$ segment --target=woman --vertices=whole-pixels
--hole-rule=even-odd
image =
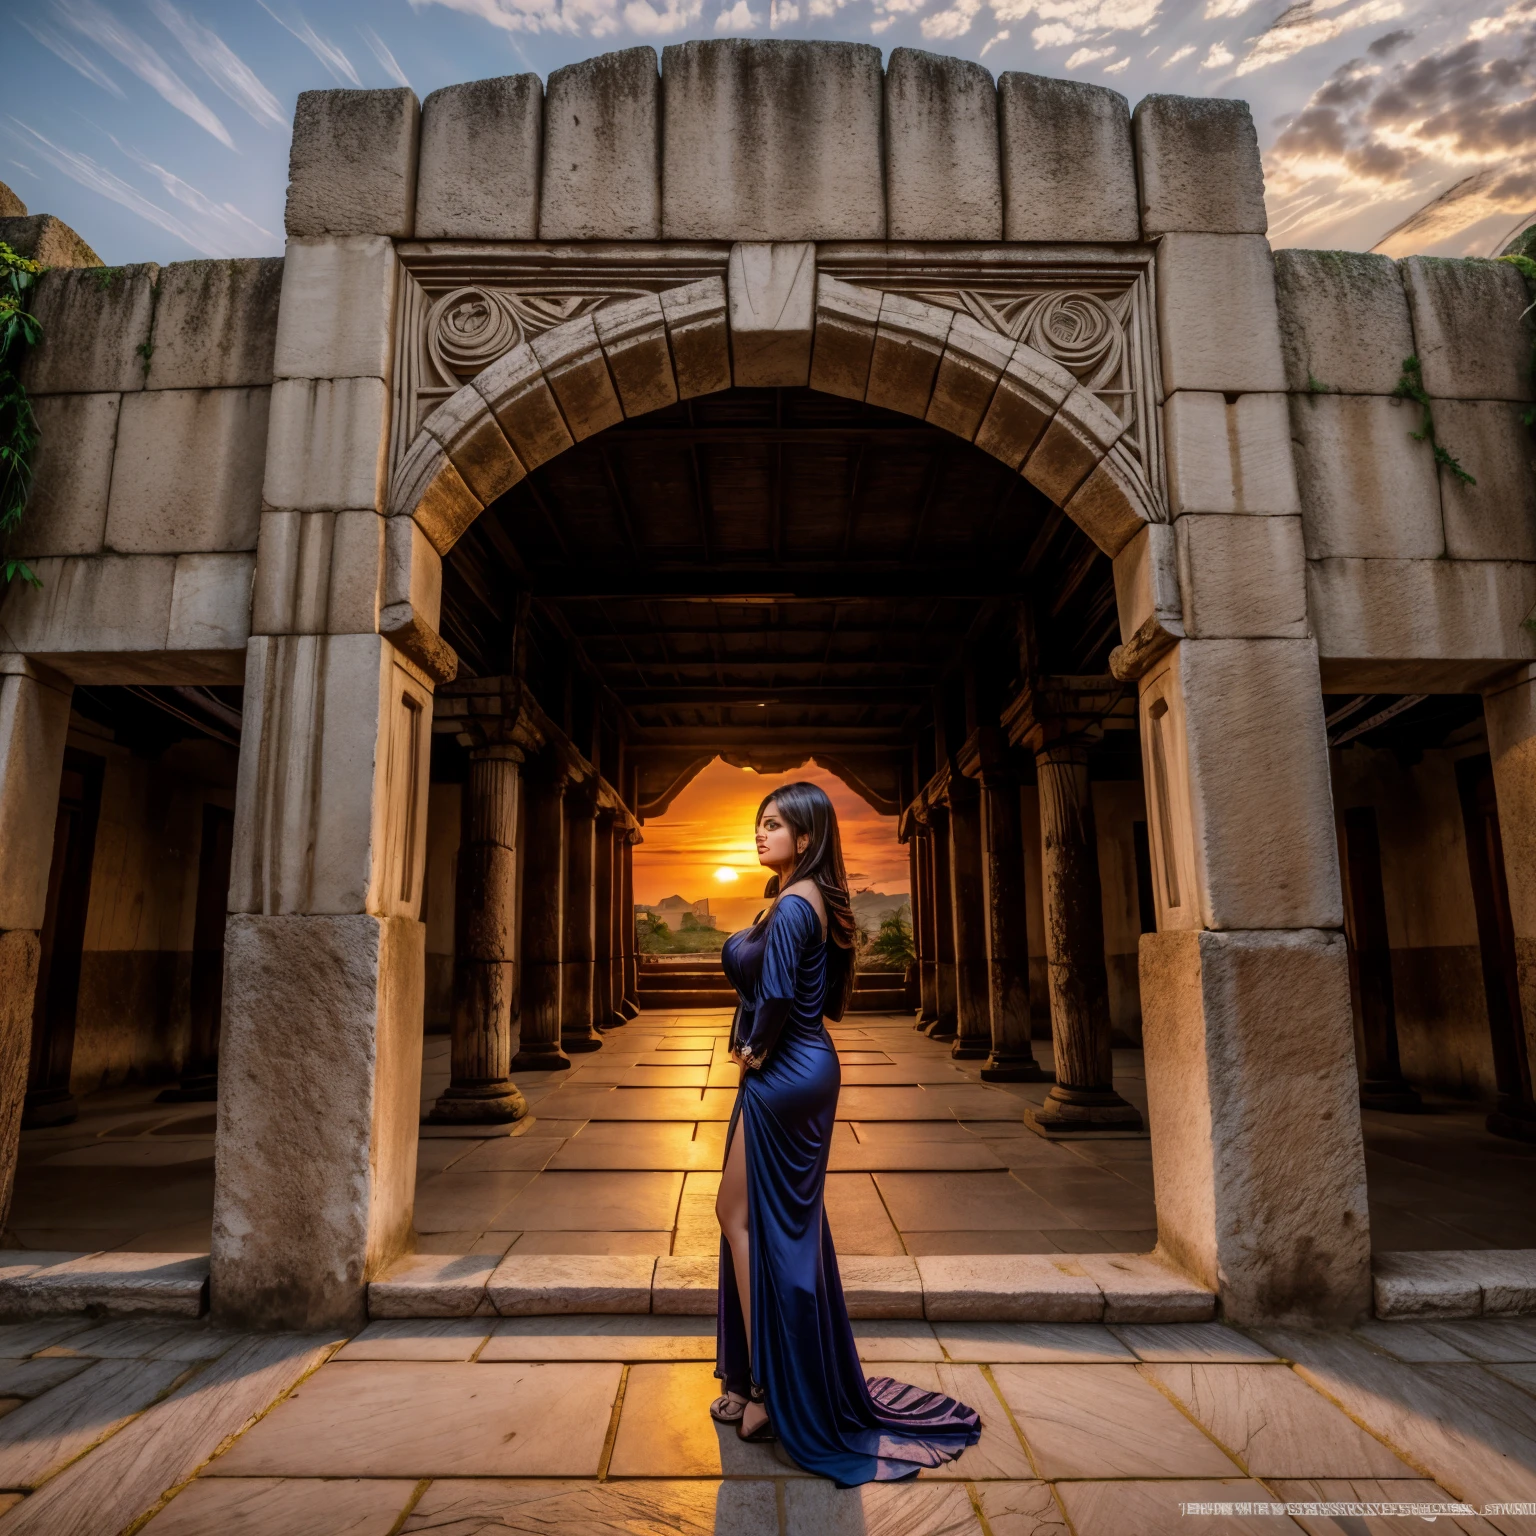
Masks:
[[[721,1229],[717,1370],[727,1389],[710,1411],[745,1440],[780,1439],[799,1467],[831,1478],[840,1487],[904,1478],[957,1457],[980,1437],[978,1414],[950,1397],[862,1373],[844,1301],[822,1198],[840,1084],[839,1062],[822,1017],[841,1018],[852,988],[854,925],[835,812],[821,788],[799,781],[764,799],[755,822],[758,858],[774,872],[765,892],[775,900],[765,916],[727,940],[721,960],[741,1000],[732,1029],[732,1057],[744,1070],[731,1122],[717,1208]]]

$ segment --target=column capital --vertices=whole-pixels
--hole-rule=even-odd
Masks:
[[[520,677],[509,676],[464,679],[439,686],[434,696],[433,730],[439,734],[453,734],[461,745],[473,751],[493,747],[511,748],[521,755],[515,761],[538,752],[548,741],[541,712]]]
[[[1132,687],[1107,675],[1049,675],[1031,679],[1004,709],[1000,723],[1009,743],[1037,753],[1051,744],[1067,741],[1080,742],[1085,746],[1101,739],[1107,722],[1112,718],[1136,719],[1136,696]]]

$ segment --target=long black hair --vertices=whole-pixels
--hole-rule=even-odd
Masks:
[[[805,781],[798,781],[782,786],[763,798],[753,825],[758,825],[768,804],[774,803],[796,842],[802,834],[808,841],[784,887],[806,879],[814,881],[823,898],[829,943],[825,1017],[835,1020],[841,1019],[853,990],[856,925],[852,909],[836,811],[829,797],[819,786]],[[782,884],[777,873],[768,880],[764,895],[777,898]]]

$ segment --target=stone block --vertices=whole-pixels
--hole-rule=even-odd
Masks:
[[[1263,173],[1255,127],[1247,102],[1211,97],[1195,98],[1153,94],[1139,101],[1133,119],[1143,235],[1150,238],[1176,232],[1264,235],[1267,230]]]
[[[1101,1320],[1104,1304],[1100,1287],[1084,1274],[1071,1274],[1044,1255],[918,1256],[915,1261],[922,1282],[925,1314],[929,1320],[1093,1322]]]
[[[731,247],[727,271],[732,377],[736,387],[804,387],[808,383],[815,321],[816,263],[813,243],[737,243]]]
[[[531,471],[571,446],[573,439],[540,364],[530,345],[524,343],[485,369],[469,385],[482,395],[524,470]]]
[[[103,544],[121,395],[114,393],[38,397],[33,403],[38,432],[33,485],[22,520],[7,542],[8,553],[20,556],[99,553]]]
[[[370,511],[334,513],[334,528],[331,542],[328,583],[325,598],[325,630],[331,634],[370,633],[378,627],[387,520]],[[329,514],[302,514],[318,520]]]
[[[387,379],[391,373],[392,354],[391,327],[398,264],[392,242],[382,236],[360,236],[289,239],[284,262],[282,294],[274,361],[274,377],[322,379],[361,377]]]
[[[1284,392],[1286,385],[1279,336],[1273,261],[1267,241],[1257,234],[1179,234],[1164,236],[1157,249],[1158,321],[1164,388],[1169,394],[1187,389],[1227,393]]]
[[[0,1152],[0,1212],[9,1215],[20,1144],[20,1120],[26,1089],[34,1004],[41,957],[40,934],[35,928],[0,930],[0,1041],[4,1042],[3,1063],[0,1067],[0,1127],[6,1135],[5,1149]],[[16,882],[17,889],[0,897],[0,904],[12,908],[25,889],[29,895],[35,883],[34,869],[28,868]],[[25,1265],[0,1269],[0,1312],[4,1312],[11,1279],[27,1271]],[[37,898],[37,923],[41,926],[47,878],[47,864],[43,869],[43,892]],[[53,822],[45,821],[49,842],[51,846]],[[7,830],[0,819],[0,839]],[[0,841],[0,851],[11,852]]]
[[[270,392],[267,388],[149,390],[124,397],[119,414],[105,534],[106,548],[121,553],[254,550],[257,539],[267,445]]]
[[[1289,401],[1308,559],[1352,556],[1391,559],[1431,559],[1445,554],[1440,491],[1431,449],[1410,435],[1418,429],[1421,413],[1411,402],[1376,396],[1294,395]]]
[[[1104,1323],[1169,1323],[1208,1321],[1215,1317],[1215,1292],[1187,1278],[1151,1255],[1119,1253],[1105,1254],[1087,1253],[1074,1256],[1073,1264],[1099,1287],[1104,1297]]]
[[[480,500],[468,488],[445,450],[434,436],[424,432],[408,451],[395,472],[390,491],[389,509],[393,517],[414,518],[441,552],[446,553],[483,510]]]
[[[880,294],[819,273],[817,281],[816,329],[813,347],[810,385],[816,391],[863,401],[865,397],[882,299]]]
[[[1334,392],[1350,394],[1390,394],[1398,385],[1404,360],[1415,351],[1407,297],[1396,264],[1388,257],[1359,252],[1286,249],[1274,252],[1282,344],[1289,389],[1298,392]]]
[[[667,337],[666,317],[659,297],[649,294],[599,309],[593,319],[624,414],[631,419],[676,402],[679,395]]]
[[[187,1318],[200,1317],[207,1305],[209,1259],[201,1254],[110,1251],[90,1254],[33,1271],[8,1285],[7,1308],[14,1315],[31,1317],[75,1313],[124,1317],[150,1315]]]
[[[1350,1323],[1363,1315],[1369,1303],[1370,1243],[1346,942],[1341,932],[1160,932],[1141,937],[1140,967],[1149,1115],[1158,1203],[1159,1255],[1219,1294],[1224,1319],[1240,1326],[1275,1322]],[[1293,833],[1283,806],[1271,806],[1273,821]],[[1234,746],[1228,764],[1243,761]]]
[[[133,266],[51,271],[42,276],[29,297],[29,306],[41,325],[42,338],[28,353],[21,370],[21,380],[32,394],[114,392],[138,391],[145,387],[145,351],[150,345],[155,286],[160,268],[153,263]]]
[[[156,652],[165,650],[176,560],[170,555],[107,556],[49,558],[29,562],[42,583],[41,589],[13,581],[0,600],[0,628],[11,648],[29,655],[64,657],[71,653]]]
[[[275,508],[309,511],[384,508],[389,398],[383,379],[361,377],[317,380],[283,379],[273,385],[263,489],[263,502]]]
[[[1003,237],[1003,202],[999,168],[998,95],[989,71],[977,63],[909,48],[895,48],[889,56],[884,83],[886,198],[889,239],[920,241],[996,241]]]
[[[1126,426],[1119,416],[1090,392],[1076,385],[1064,400],[1024,460],[1021,472],[1033,485],[1059,506],[1065,507],[1082,484],[1123,434]]]
[[[1266,637],[1301,638],[1309,635],[1303,537],[1300,517],[1269,517],[1189,515],[1174,524],[1185,635],[1197,638]]]
[[[1516,661],[1536,658],[1536,636],[1522,624],[1536,606],[1536,565],[1509,562],[1332,558],[1307,562],[1308,609],[1321,656],[1334,670],[1347,661],[1353,670],[1395,662],[1486,662],[1488,666],[1465,671],[1469,680]]]
[[[924,1317],[924,1292],[916,1261],[908,1257],[847,1256],[839,1258],[840,1279],[850,1317],[858,1319],[919,1319]]]
[[[1528,311],[1531,301],[1526,282],[1514,266],[1491,260],[1413,256],[1398,263],[1407,294],[1425,390],[1436,399],[1488,399],[1528,402],[1536,397],[1532,368],[1533,320]]]
[[[672,354],[679,399],[687,399],[731,387],[731,379],[726,286],[720,278],[709,278],[663,292],[660,297]]]
[[[974,440],[1014,348],[1014,343],[965,314],[953,315],[934,382],[926,419],[968,441]]]
[[[252,631],[256,634],[320,634],[326,631],[327,602],[336,514],[266,510],[261,516],[252,607]]]
[[[623,414],[592,318],[588,316],[565,323],[533,338],[530,344],[573,439],[577,442],[623,420]]]
[[[1465,483],[1444,464],[1438,470],[1446,555],[1456,560],[1536,560],[1536,446],[1522,419],[1527,409],[1509,401],[1437,400],[1433,409],[1437,442],[1457,459],[1476,484]]]
[[[1482,1289],[1482,1315],[1486,1317],[1524,1315],[1536,1312],[1536,1249],[1474,1251],[1481,1270],[1480,1277]]]
[[[651,1289],[651,1312],[658,1315],[673,1316],[714,1316],[717,1312],[719,1260],[712,1257],[677,1257],[663,1256],[656,1260]]]
[[[441,404],[425,421],[422,429],[441,445],[476,501],[488,506],[524,477],[524,469],[483,396],[473,386],[465,385]]]
[[[288,236],[359,235],[411,236],[414,226],[420,108],[413,90],[403,87],[378,90],[331,89],[299,92],[291,141],[285,227]]]
[[[385,606],[406,604],[420,620],[435,631],[440,619],[442,584],[442,559],[420,527],[409,517],[386,518],[384,579],[382,601]]]
[[[729,39],[668,45],[662,61],[662,234],[664,239],[803,240],[883,239],[887,231],[881,155],[882,83],[880,51],[873,46],[843,42]]]
[[[1175,535],[1170,524],[1147,524],[1114,556],[1113,573],[1122,643],[1128,646],[1144,630],[1149,641],[1157,634],[1169,642],[1183,636],[1183,601],[1180,593]]]
[[[1186,513],[1250,513],[1295,516],[1302,510],[1291,443],[1287,396],[1280,394],[1241,394],[1229,403],[1220,392],[1183,391],[1169,397],[1163,408],[1170,506],[1175,518]]]
[[[176,558],[166,644],[168,651],[243,651],[250,635],[255,554],[251,553],[186,553]]]
[[[28,210],[23,200],[8,186],[0,181],[0,218],[8,219],[23,218],[27,216]]]
[[[1173,836],[1165,846],[1162,811],[1155,816],[1154,842],[1160,929],[1272,929],[1339,928],[1343,915],[1317,653],[1314,642],[1303,639],[1182,640],[1141,681],[1143,757],[1166,782],[1166,804]],[[1165,799],[1161,787],[1148,791],[1153,803]]]
[[[367,1316],[367,1282],[410,1246],[420,1092],[420,1027],[424,992],[424,928],[408,917],[233,915],[226,924],[223,1026],[220,1057],[219,1145],[213,1212],[212,1303],[217,1322],[250,1329],[359,1328]],[[317,1085],[323,1084],[324,1113],[316,1105]]]
[[[1016,470],[1022,465],[1063,403],[1077,386],[1074,376],[1059,364],[1021,343],[1012,353],[975,438],[975,445]]]
[[[1135,241],[1140,235],[1136,178],[1128,103],[1120,93],[1082,82],[1011,72],[1001,75],[998,87],[1005,239],[1009,241],[1090,242]]]
[[[1482,1314],[1481,1256],[1469,1251],[1388,1251],[1375,1255],[1371,1265],[1375,1316],[1382,1319],[1437,1318],[1442,1320],[1472,1318]]]
[[[536,1316],[581,1313],[604,1314],[633,1314],[650,1312],[652,1276],[658,1260],[650,1256],[566,1255],[528,1255],[519,1257],[514,1254],[500,1261],[487,1284],[487,1293],[496,1311],[503,1316]]]
[[[17,254],[51,269],[88,267],[99,268],[103,265],[99,256],[76,231],[55,216],[45,214],[19,217],[0,217],[0,239],[11,246]]]
[[[1099,462],[1062,509],[1090,537],[1100,550],[1112,559],[1146,526],[1158,520],[1162,512],[1151,500],[1141,475],[1123,458],[1118,446]]]
[[[224,388],[271,384],[280,295],[284,282],[284,261],[278,257],[237,260],[199,260],[172,264],[160,270],[156,298],[151,351],[145,385],[146,390]]]
[[[478,80],[445,87],[429,94],[422,105],[416,191],[415,232],[417,239],[532,240],[537,236],[542,139],[543,89],[539,76],[533,73]]]
[[[869,403],[922,419],[926,415],[954,312],[947,309],[893,293],[882,294],[865,398]]]
[[[368,1314],[371,1319],[457,1318],[495,1315],[486,1292],[486,1284],[498,1261],[492,1256],[414,1254],[396,1261],[368,1285]]]
[[[71,689],[65,680],[29,666],[27,671],[9,671],[0,676],[0,862],[6,873],[0,884],[0,934],[10,930],[39,930],[43,927],[65,742],[69,726]],[[28,988],[23,1011],[27,1026],[20,1039],[29,1039],[32,995]],[[26,958],[12,947],[5,964],[13,967]],[[23,1045],[22,1078],[25,1074],[25,1049]]]
[[[599,56],[552,71],[545,86],[543,172],[539,198],[539,238],[546,241],[583,240],[655,240],[661,238],[660,121],[660,82],[656,53],[651,47],[636,47]]]

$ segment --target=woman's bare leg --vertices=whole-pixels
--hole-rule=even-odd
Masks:
[[[732,1137],[717,1196],[716,1209],[717,1219],[731,1251],[741,1311],[750,1355],[751,1344],[750,1243],[746,1160],[743,1134],[738,1120],[737,1133]],[[748,1402],[741,1425],[749,1433],[767,1416],[762,1404]]]

